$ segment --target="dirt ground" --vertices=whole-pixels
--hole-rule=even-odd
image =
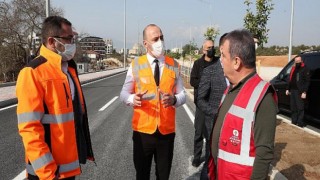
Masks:
[[[318,136],[309,133],[305,131],[301,128],[284,122],[279,119],[277,125],[276,129],[275,144],[275,153],[274,160],[271,164],[284,175],[287,179],[292,180],[320,180],[320,135]],[[283,67],[287,64],[288,60],[288,56],[260,56],[256,58],[259,62],[260,59],[261,66],[274,67]],[[186,78],[183,78],[185,83],[184,84],[186,89],[192,89]]]
[[[272,164],[278,170],[286,177],[290,180],[306,180],[304,179],[313,180],[320,180],[320,157],[319,153],[320,145],[320,137],[309,133],[305,131],[301,128],[278,120],[276,131],[275,144],[275,155],[274,160]]]
[[[288,56],[286,55],[282,55],[284,56],[257,56],[257,63],[261,62],[260,63],[261,66],[270,67],[284,67],[288,62]],[[295,55],[291,56],[294,57],[294,56]]]

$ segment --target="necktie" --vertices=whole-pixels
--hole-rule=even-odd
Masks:
[[[159,62],[156,58],[154,61],[156,64],[155,65],[154,74],[154,78],[157,86],[159,86],[160,73],[159,66]]]

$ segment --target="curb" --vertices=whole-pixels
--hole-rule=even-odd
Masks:
[[[0,108],[2,108],[15,104],[17,104],[17,98],[15,98],[6,100],[0,102]]]
[[[269,175],[270,179],[271,180],[289,180],[282,174],[281,173],[281,172],[277,170],[274,166],[270,165],[268,177]]]
[[[95,78],[88,80],[80,82],[82,86],[83,85],[87,83],[95,81],[111,76],[119,74],[124,72],[128,70],[125,70],[111,74],[103,76],[96,78]],[[12,105],[17,104],[18,100],[17,102],[17,98],[11,98],[13,99],[3,100],[5,101],[0,101],[0,108],[2,108]],[[15,82],[10,84],[12,85],[11,86],[16,85],[15,84]],[[9,85],[6,83],[7,85],[5,86],[9,86],[11,85]],[[1,87],[6,87],[4,86],[0,86]]]

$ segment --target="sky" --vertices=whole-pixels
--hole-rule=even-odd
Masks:
[[[244,4],[244,0],[158,0],[160,1],[148,0],[50,0],[51,6],[60,8],[64,10],[64,17],[68,19],[73,25],[78,33],[86,33],[91,36],[112,39],[114,47],[118,50],[124,47],[124,43],[126,40],[126,48],[131,49],[134,43],[142,42],[142,32],[144,27],[151,23],[157,24],[161,28],[164,35],[166,48],[171,49],[175,47],[181,47],[190,42],[190,40],[194,41],[199,48],[202,45],[207,27],[212,26],[219,29],[220,34],[216,40],[216,46],[221,35],[227,32],[245,27],[243,19],[246,13],[247,6]],[[294,13],[292,45],[320,45],[320,0],[294,0]],[[274,7],[271,13],[267,26],[269,30],[267,47],[272,45],[285,46],[289,46],[290,32],[291,4],[293,0],[272,0]],[[255,10],[255,4],[250,8]],[[126,23],[126,28],[123,27]],[[123,37],[126,33],[126,38]]]

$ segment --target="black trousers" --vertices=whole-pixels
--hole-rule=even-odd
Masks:
[[[205,148],[205,162],[203,166],[203,168],[201,172],[200,180],[207,180],[208,178],[207,173],[208,175],[208,168],[207,170],[208,164],[208,163],[210,152],[210,138],[214,123],[215,117],[216,116],[207,116],[206,114],[204,122],[204,129],[205,129],[203,133],[204,137],[206,141]]]
[[[292,123],[294,124],[303,125],[304,123],[304,101],[301,97],[301,92],[300,94],[298,90],[295,90],[291,89],[290,92],[290,103],[291,115]]]
[[[151,167],[153,156],[155,161],[156,169],[156,174],[157,180],[168,180],[170,174],[173,156],[174,144],[175,132],[167,135],[162,135],[158,130],[153,134],[147,134],[135,131],[133,133],[133,152],[134,164],[136,171],[136,180],[150,180],[150,175]]]
[[[200,161],[201,155],[202,153],[203,143],[205,128],[205,115],[197,106],[196,108],[195,117],[194,126],[195,130],[194,141],[194,159],[198,161]]]

